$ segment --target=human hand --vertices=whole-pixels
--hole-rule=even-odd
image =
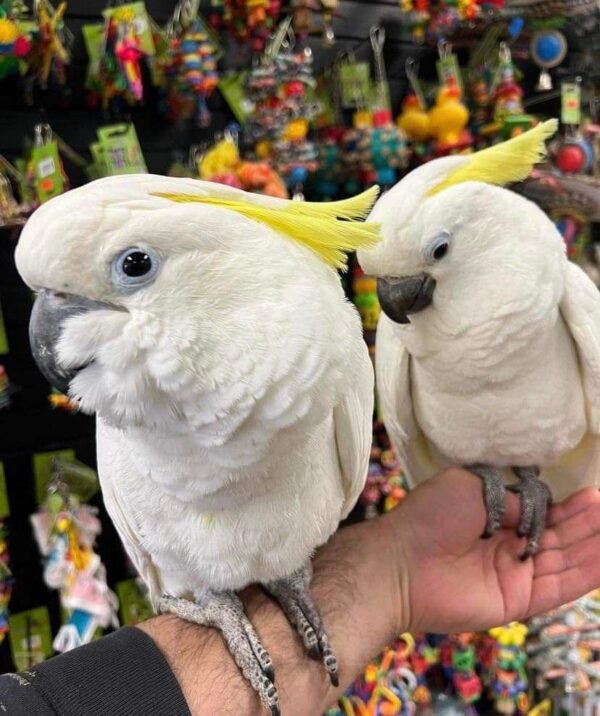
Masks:
[[[537,555],[523,562],[517,559],[524,542],[514,534],[519,518],[519,501],[515,495],[508,493],[503,527],[490,539],[480,539],[486,519],[480,479],[464,471],[454,470],[445,472],[412,491],[393,516],[396,524],[403,583],[401,612],[407,630],[438,632],[474,631],[523,619],[566,603],[600,586],[600,491],[588,488],[553,506],[549,513],[549,523]]]

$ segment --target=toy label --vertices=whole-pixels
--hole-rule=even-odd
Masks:
[[[43,203],[52,198],[63,193],[64,189],[64,182],[60,167],[60,161],[57,141],[50,141],[41,146],[33,146],[31,153],[31,159],[35,180],[35,187],[39,202]]]
[[[4,519],[10,516],[10,509],[6,485],[5,469],[3,464],[0,460],[0,519]]]
[[[248,72],[244,71],[239,73],[229,74],[221,78],[218,85],[219,90],[239,123],[243,125],[254,110],[254,104],[246,95],[245,88]]]
[[[134,2],[107,8],[103,11],[103,15],[107,21],[112,18],[120,22],[124,22],[132,25],[141,50],[146,56],[154,56],[155,52],[155,47],[152,33],[150,20],[144,2]]]
[[[446,84],[453,80],[459,88],[462,94],[463,92],[463,85],[458,61],[456,55],[451,53],[436,62],[436,66],[438,77],[440,84]]]
[[[53,462],[56,457],[67,461],[71,461],[75,460],[75,451],[72,449],[64,449],[61,450],[33,454],[33,463],[36,501],[38,505],[42,505],[45,501],[47,496],[48,486],[53,476]]]
[[[0,307],[0,355],[9,353],[9,346],[6,332],[4,322],[1,304]]]
[[[153,616],[153,611],[149,601],[143,593],[135,579],[128,579],[115,584],[115,590],[119,601],[121,624],[130,626],[137,624]]]
[[[561,122],[564,124],[578,125],[581,121],[581,87],[579,83],[573,82],[564,82],[561,86]]]
[[[27,670],[45,660],[53,655],[51,627],[47,607],[39,607],[30,610],[10,615],[9,620],[9,631],[11,652],[14,666],[17,671]]]
[[[98,132],[103,167],[102,168],[104,176],[141,173],[147,173],[147,168],[139,142],[135,128],[133,124],[119,124],[102,127]]]
[[[341,96],[342,106],[347,109],[367,106],[371,97],[372,87],[370,71],[370,65],[365,62],[348,62],[341,65],[339,71],[339,79],[341,87]]]

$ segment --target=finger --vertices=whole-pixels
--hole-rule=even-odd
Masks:
[[[562,573],[587,562],[600,553],[600,535],[595,535],[569,546],[565,549],[548,550],[537,555],[534,560],[534,574],[535,578]]]
[[[600,503],[600,491],[594,488],[586,488],[575,493],[565,500],[554,504],[551,509],[549,515],[549,526],[553,526],[560,523],[595,504]]]
[[[534,580],[530,605],[527,616],[531,616],[551,610],[559,606],[573,601],[597,588],[600,584],[600,561],[597,557],[597,548],[593,557],[572,568],[559,573],[539,577]]]
[[[553,528],[546,530],[541,542],[541,550],[563,549],[569,546],[600,532],[600,501],[592,500],[584,507],[570,516],[555,524]]]

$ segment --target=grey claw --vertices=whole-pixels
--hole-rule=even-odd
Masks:
[[[484,496],[487,518],[485,527],[481,536],[482,539],[489,539],[500,528],[505,509],[504,501],[505,493],[505,486],[501,473],[494,468],[486,465],[478,464],[465,466],[467,469],[481,479],[483,483]]]
[[[160,603],[160,612],[169,612],[187,621],[219,629],[230,652],[243,675],[250,683],[259,696],[264,705],[274,713],[279,714],[279,697],[274,682],[274,672],[269,654],[263,646],[244,612],[242,602],[234,592],[207,592],[198,596],[195,602],[189,600],[164,596]]]
[[[291,624],[295,626],[302,639],[306,650],[311,659],[322,660],[334,687],[339,684],[337,660],[332,650],[319,613],[310,594],[309,587],[312,573],[310,564],[286,578],[264,585],[267,590],[278,602]]]
[[[537,553],[545,527],[548,508],[552,501],[552,495],[547,485],[539,479],[540,470],[536,467],[513,468],[520,481],[517,485],[510,486],[512,491],[520,495],[521,505],[521,520],[516,534],[520,537],[527,537],[528,541],[525,549],[519,557],[521,561],[525,561]]]

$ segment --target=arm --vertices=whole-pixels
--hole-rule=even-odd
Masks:
[[[320,608],[339,661],[341,686],[337,690],[332,687],[320,661],[311,661],[278,606],[255,587],[244,593],[246,611],[272,658],[284,716],[303,716],[323,713],[382,648],[403,630],[401,619],[403,598],[397,571],[386,564],[397,564],[391,531],[393,526],[387,516],[379,520],[343,528],[316,557],[311,592]],[[263,713],[257,696],[248,686],[227,651],[218,633],[165,615],[154,618],[138,626],[154,639],[165,655],[181,686],[193,715],[220,713],[241,716]]]
[[[143,714],[147,716],[191,716],[180,688],[163,655],[148,636],[136,628],[124,628],[106,637],[47,661],[19,674],[0,675],[0,712],[13,716],[72,716],[76,714],[88,716],[106,716],[110,714]]]
[[[479,539],[486,520],[479,479],[462,471],[448,471],[419,487],[393,512],[378,519],[340,530],[315,558],[312,592],[320,608],[340,665],[340,689],[332,688],[320,662],[310,661],[277,606],[256,588],[246,592],[244,599],[249,616],[273,660],[284,716],[313,716],[324,712],[381,649],[404,631],[452,632],[481,630],[554,608],[600,586],[600,493],[590,488],[551,508],[549,525],[536,558],[521,563],[517,557],[522,546],[514,531],[519,519],[519,503],[516,495],[508,494],[505,527],[488,540]],[[243,716],[262,713],[257,697],[241,676],[216,632],[165,616],[152,619],[140,626],[161,648],[178,679],[193,715],[227,713]]]

